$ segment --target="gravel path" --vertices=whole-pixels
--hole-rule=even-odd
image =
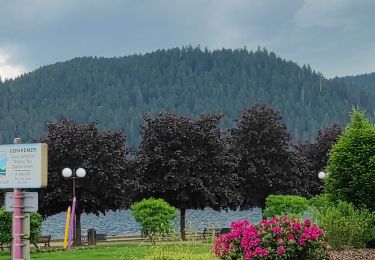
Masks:
[[[375,249],[350,249],[352,250],[348,250],[332,251],[331,250],[330,255],[334,257],[335,260],[375,260]]]

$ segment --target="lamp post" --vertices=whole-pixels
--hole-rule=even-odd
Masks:
[[[68,179],[72,179],[73,187],[73,196],[72,201],[75,199],[76,195],[76,179],[79,178],[84,178],[86,175],[86,170],[83,168],[78,168],[77,170],[68,168],[64,168],[62,171],[62,175],[63,177]],[[73,238],[74,244],[79,245],[81,244],[81,233],[80,218],[80,214],[75,214],[73,224],[74,222],[73,233]]]

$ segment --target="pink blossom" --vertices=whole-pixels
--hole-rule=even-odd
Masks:
[[[273,259],[279,255],[284,255],[279,257],[284,257],[288,248],[288,254],[294,255],[296,250],[307,249],[311,246],[316,244],[309,243],[309,241],[317,241],[321,242],[321,236],[325,233],[309,220],[301,223],[288,217],[283,217],[280,219],[274,218],[269,221],[263,220],[260,225],[255,225],[245,220],[230,223],[232,228],[229,233],[218,237],[213,246],[213,249],[217,257],[224,259],[228,256],[234,256],[239,259],[251,260],[256,259]],[[297,240],[297,243],[285,242],[288,241],[293,241]]]
[[[264,249],[260,247],[256,247],[254,253],[256,254],[254,255],[263,256],[268,256],[269,253],[267,249]]]
[[[299,230],[300,230],[302,226],[301,223],[297,222],[294,222],[292,226],[294,228],[292,229]]]
[[[308,219],[307,218],[304,222],[305,227],[310,227],[311,225],[311,221]]]
[[[299,237],[298,240],[298,244],[300,245],[304,245],[305,243],[305,239],[303,237]]]
[[[280,254],[278,255],[283,254],[286,252],[284,251],[286,251],[284,246],[279,246],[277,249],[277,254]]]
[[[281,227],[277,226],[276,226],[272,229],[275,234],[281,234],[282,231]]]
[[[271,221],[272,224],[277,224],[279,222],[279,218],[278,217],[274,217]]]

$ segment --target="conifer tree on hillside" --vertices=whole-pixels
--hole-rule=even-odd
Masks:
[[[330,125],[334,122],[345,123],[352,106],[365,107],[373,117],[375,109],[375,91],[371,87],[362,88],[349,86],[345,80],[338,79],[328,80],[312,70],[309,66],[299,66],[295,63],[282,59],[273,53],[261,48],[254,52],[243,49],[226,49],[210,51],[189,46],[157,51],[142,55],[133,55],[117,58],[84,57],[43,67],[13,80],[7,80],[0,86],[0,143],[9,143],[14,135],[20,136],[27,142],[38,138],[46,132],[46,121],[58,120],[61,114],[80,122],[99,121],[102,130],[112,130],[123,129],[131,146],[135,148],[140,144],[139,126],[143,124],[143,113],[156,115],[162,112],[175,113],[193,117],[203,113],[223,113],[222,128],[228,129],[233,127],[233,121],[241,110],[257,103],[263,103],[273,107],[280,112],[296,140],[312,138],[318,131]]]

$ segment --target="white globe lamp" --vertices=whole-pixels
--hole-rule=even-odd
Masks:
[[[63,177],[68,178],[72,176],[72,170],[69,168],[64,168],[62,171],[62,173]]]
[[[318,178],[322,180],[326,177],[326,173],[322,171],[318,173]]]
[[[78,168],[76,171],[77,178],[78,177],[82,178],[85,177],[86,173],[86,170],[83,168]]]

